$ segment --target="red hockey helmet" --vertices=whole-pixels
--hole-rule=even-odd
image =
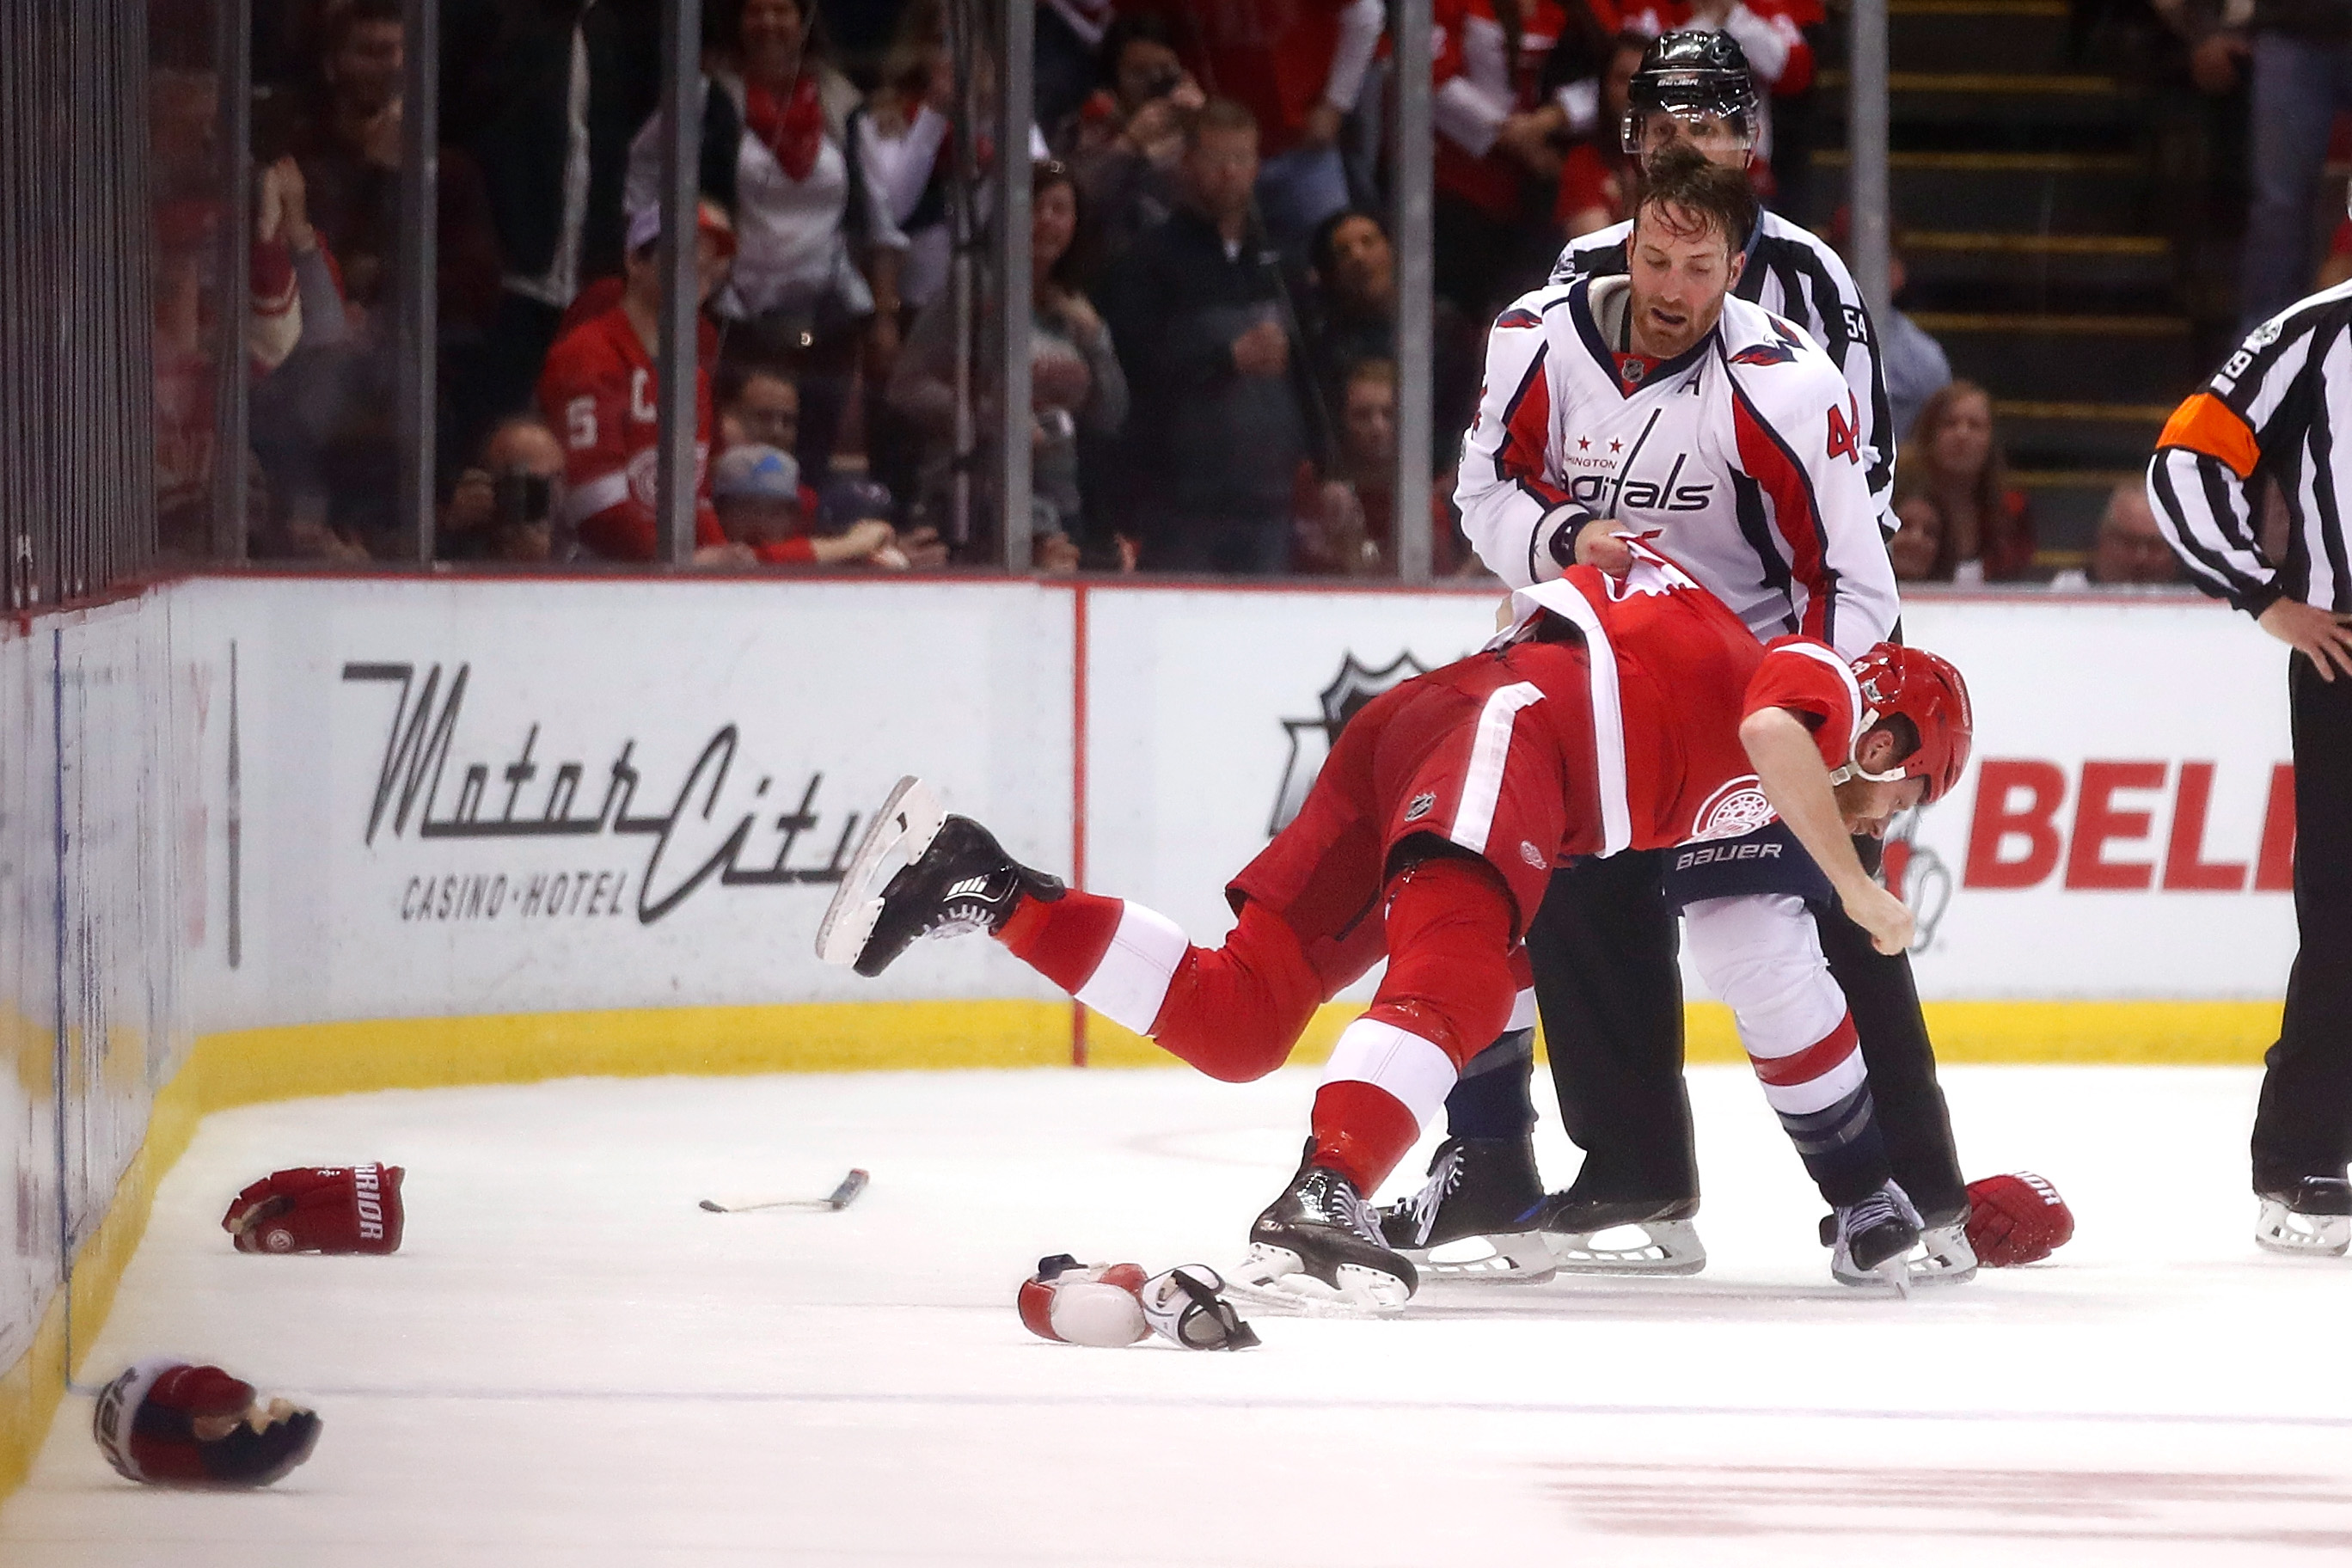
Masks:
[[[1971,750],[1973,724],[1971,704],[1963,677],[1950,662],[1925,650],[1882,642],[1852,665],[1853,674],[1867,706],[1862,721],[1864,731],[1885,719],[1900,716],[1912,722],[1920,744],[1887,774],[1869,776],[1885,780],[1905,777],[1923,777],[1928,784],[1922,804],[1932,803],[1952,789],[1965,767]]]

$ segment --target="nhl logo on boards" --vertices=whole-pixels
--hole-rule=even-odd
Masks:
[[[1413,796],[1408,805],[1402,818],[1407,822],[1418,821],[1429,815],[1435,805],[1436,796],[1435,792],[1423,792]]]
[[[1386,665],[1372,668],[1349,652],[1344,655],[1339,672],[1318,695],[1319,714],[1311,718],[1286,718],[1280,721],[1289,742],[1289,754],[1267,829],[1269,839],[1294,819],[1343,728],[1363,707],[1393,686],[1427,672],[1428,668],[1409,651],[1402,651]]]

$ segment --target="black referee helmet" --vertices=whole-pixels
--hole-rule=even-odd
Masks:
[[[1727,33],[1683,29],[1664,34],[1649,45],[1629,87],[1627,110],[1620,131],[1624,152],[1638,155],[1654,150],[1645,140],[1644,124],[1651,115],[1662,113],[1697,125],[1712,120],[1746,147],[1753,147],[1757,133],[1757,113],[1760,100],[1744,50]]]

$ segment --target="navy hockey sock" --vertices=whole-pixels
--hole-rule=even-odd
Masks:
[[[1834,1207],[1848,1206],[1874,1192],[1891,1177],[1888,1158],[1866,1082],[1822,1110],[1807,1113],[1778,1112],[1806,1169],[1827,1201]]]
[[[1531,1098],[1533,1029],[1509,1030],[1469,1060],[1445,1102],[1449,1137],[1503,1140],[1525,1137],[1537,1119]]]

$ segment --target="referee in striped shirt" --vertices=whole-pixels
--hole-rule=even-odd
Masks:
[[[2253,1185],[2262,1202],[2255,1239],[2272,1251],[2342,1256],[2352,1244],[2352,1185],[2345,1181],[2352,1150],[2352,575],[2343,510],[2352,494],[2352,283],[2305,299],[2254,331],[2205,385],[2179,406],[2163,430],[2147,475],[2148,498],[2167,539],[2200,587],[2254,616],[2260,627],[2291,647],[2288,678],[2297,826],[2293,879],[2301,946],[2288,983],[2281,1036],[2270,1051],[2252,1142]],[[2274,482],[2293,521],[2283,560],[2273,560],[2261,543],[2262,497]]]

